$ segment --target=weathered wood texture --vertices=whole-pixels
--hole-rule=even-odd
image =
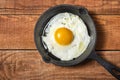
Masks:
[[[77,66],[71,67],[64,67],[56,66],[52,64],[48,64],[43,62],[40,55],[39,54],[36,50],[24,51],[25,50],[21,51],[0,51],[0,80],[116,80],[115,78],[111,76],[111,74],[106,71],[102,66],[95,61],[90,60],[90,61],[85,62]],[[104,58],[110,62],[115,64],[116,66],[120,67],[120,51],[103,51],[101,52],[96,52],[99,54]]]
[[[36,23],[39,16],[37,15],[1,15],[0,18],[0,49],[36,49],[34,42],[34,28]],[[120,34],[119,36],[120,25],[117,23],[120,23],[120,16],[118,15],[94,15],[93,17],[96,24],[97,32],[98,32],[97,45],[96,49],[99,50],[120,50]]]
[[[0,14],[40,14],[50,7],[55,5],[64,4],[80,5],[85,7],[89,9],[88,10],[92,13],[90,14],[120,14],[120,0],[0,0]]]
[[[65,4],[80,5],[85,7],[88,9],[94,20],[96,25],[98,35],[97,40],[96,50],[102,50],[96,52],[99,54],[107,60],[117,66],[120,67],[120,34],[119,29],[120,31],[120,24],[119,26],[120,20],[120,0],[0,0],[0,80],[117,80],[109,73],[99,64],[95,61],[90,60],[83,63],[77,66],[71,67],[64,67],[56,66],[52,64],[48,64],[42,61],[41,57],[36,49],[34,42],[34,28],[37,21],[40,15],[38,14],[41,14],[50,7],[55,6],[53,5]],[[104,50],[106,51],[101,51]],[[113,50],[115,51],[110,51]]]

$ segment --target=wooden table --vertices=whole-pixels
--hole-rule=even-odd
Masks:
[[[36,49],[34,42],[34,29],[36,22],[41,14],[50,7],[55,5],[62,4],[82,5],[88,9],[94,20],[96,25],[98,35],[96,48],[97,54],[99,54],[104,58],[115,65],[119,67],[120,67],[120,0],[0,0],[0,80],[117,80],[109,73],[99,64],[95,61],[90,60],[90,61],[82,63],[77,66],[71,67],[64,67],[56,66],[52,64],[46,64],[41,58],[38,51]]]

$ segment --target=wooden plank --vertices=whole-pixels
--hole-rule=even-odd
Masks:
[[[33,31],[34,33],[34,27],[37,20],[38,16],[23,15],[17,16],[19,15],[15,16],[17,15],[8,15],[6,16],[0,16],[0,48],[3,49],[32,49],[34,48],[35,50],[34,40],[34,36]]]
[[[120,32],[119,34],[120,27],[119,22],[120,24],[120,16],[118,15],[113,15],[115,16],[110,15],[102,16],[104,15],[99,15],[94,17],[93,15],[94,20],[96,24],[97,34],[97,42],[96,49],[99,50],[120,50],[120,41],[119,43],[120,39],[120,34],[119,36]]]
[[[26,51],[26,50],[21,51],[17,50],[19,51],[15,50],[17,51],[0,51],[0,79],[3,80],[44,80],[42,79],[47,80],[117,80],[108,72],[99,64],[95,61],[93,61],[91,60],[80,64],[76,66],[68,67],[64,67],[56,66],[52,64],[48,64],[42,61],[41,57],[37,51],[35,50]],[[96,52],[99,54],[107,60],[117,66],[120,67],[120,51],[102,51],[100,52]]]
[[[0,18],[0,49],[36,49],[34,42],[34,28],[37,20],[39,16],[37,15],[1,15]],[[93,17],[96,24],[97,31],[98,35],[97,41],[97,45],[96,49],[99,50],[120,50],[120,38],[119,34],[120,26],[118,23],[120,23],[120,16],[118,15],[94,15]]]
[[[80,5],[85,7],[89,9],[88,10],[92,13],[90,14],[120,14],[120,1],[118,0],[109,0],[111,1],[107,0],[33,0],[35,1],[31,0],[0,0],[0,14],[40,14],[50,7],[61,4],[65,4]]]

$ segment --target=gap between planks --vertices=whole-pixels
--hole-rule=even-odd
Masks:
[[[39,51],[36,49],[0,49],[0,51]],[[120,50],[94,50],[97,52],[120,52]]]
[[[0,13],[0,15],[40,15],[44,13],[44,12],[40,13],[35,13],[37,14],[33,13],[32,14],[20,13],[21,14],[17,13],[19,14],[15,13],[9,13],[3,14],[5,13]],[[104,13],[97,14],[93,14],[88,11],[89,14],[92,15],[120,15],[120,14],[115,14],[117,13],[113,14],[102,14]]]

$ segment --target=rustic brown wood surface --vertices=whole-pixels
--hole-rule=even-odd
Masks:
[[[64,67],[56,66],[52,64],[48,64],[44,62],[36,49],[34,42],[34,28],[37,21],[40,15],[41,14],[50,7],[51,7],[55,5],[64,4],[81,5],[87,8],[92,15],[93,19],[95,22],[97,30],[98,35],[97,40],[96,50],[97,54],[99,54],[104,58],[115,65],[119,67],[120,67],[120,31],[119,33],[120,27],[120,0],[0,0],[0,80],[117,80],[109,73],[99,64],[96,61],[88,60],[76,66],[70,67]]]
[[[28,51],[24,50],[20,50],[22,51],[16,50],[18,51],[0,51],[0,65],[1,63],[0,70],[0,77],[2,80],[6,79],[4,80],[55,80],[53,79],[58,80],[115,80],[115,78],[110,75],[101,65],[94,61],[90,60],[78,65],[79,66],[69,67],[64,67],[56,66],[52,64],[47,64],[42,61],[41,57],[37,51],[36,50],[32,51],[30,50]],[[120,67],[119,59],[120,57],[120,52],[118,51],[99,51],[101,52],[96,52],[99,54],[107,60],[119,67]]]
[[[0,1],[0,5],[1,11],[0,9],[0,14],[40,14],[44,11],[50,7],[55,6],[53,5],[65,4],[80,5],[88,8],[92,15],[93,14],[120,14],[120,0],[32,0],[34,1],[30,0],[2,0]]]

